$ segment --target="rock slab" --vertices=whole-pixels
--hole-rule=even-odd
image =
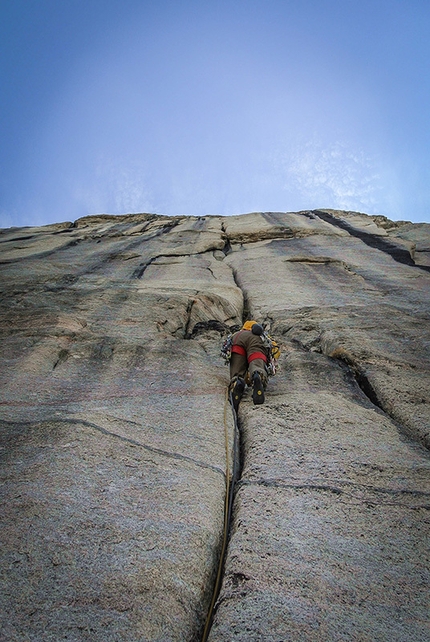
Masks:
[[[233,422],[225,399],[229,373],[218,357],[222,337],[248,317],[264,322],[282,347],[279,373],[270,381],[264,406],[254,407],[247,392],[239,409],[241,475],[237,482],[227,559],[209,636],[210,641],[358,640],[417,641],[428,640],[428,546],[430,399],[428,224],[399,223],[354,212],[318,210],[295,213],[257,213],[232,217],[97,216],[40,228],[0,230],[1,307],[0,312],[1,349],[0,364],[2,543],[1,636],[4,640],[179,641],[201,639],[221,550],[226,477],[232,473]]]

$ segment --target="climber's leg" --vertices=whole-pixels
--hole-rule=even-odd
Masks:
[[[247,371],[247,361],[246,356],[233,352],[231,356],[230,367],[229,399],[231,400],[231,392],[232,394],[233,407],[236,413],[245,389],[245,383],[244,378]]]
[[[263,404],[265,399],[264,392],[264,387],[261,374],[259,371],[255,371],[252,377],[253,389],[253,395],[252,393],[253,403],[256,405]]]
[[[243,378],[239,377],[235,377],[230,381],[229,390],[229,399],[232,404],[235,411],[237,413],[239,405],[245,389],[246,384]]]
[[[236,353],[232,353],[230,363],[230,379],[233,380],[233,378],[238,377],[244,378],[248,368],[247,359],[244,355]]]

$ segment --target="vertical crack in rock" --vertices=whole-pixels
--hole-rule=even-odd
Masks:
[[[185,326],[184,333],[184,337],[182,338],[186,339],[190,337],[189,329],[191,321],[192,310],[194,305],[197,301],[195,299],[191,299],[188,303],[186,311],[187,316],[187,320]]]
[[[221,548],[219,556],[218,568],[213,590],[211,603],[209,609],[202,638],[202,642],[206,642],[210,633],[213,620],[217,610],[219,596],[224,576],[225,564],[228,552],[228,548],[231,536],[231,529],[233,521],[234,505],[237,484],[240,482],[244,463],[244,440],[242,428],[237,413],[233,411],[234,429],[233,457],[231,482],[229,486],[228,493],[226,493],[224,510],[225,518]],[[248,299],[247,294],[241,284],[234,268],[231,268],[234,281],[237,287],[241,290],[244,304],[243,308],[242,321],[246,321],[251,312]],[[229,406],[232,408],[231,401]]]
[[[328,356],[336,361],[343,368],[347,375],[349,380],[356,383],[360,389],[371,403],[386,414],[389,415],[384,408],[362,367],[343,349],[340,348],[335,350],[330,354]]]
[[[237,486],[241,479],[244,459],[243,433],[239,419],[236,413],[232,412],[233,422],[233,432],[234,438],[232,448],[230,443],[226,444],[229,453],[233,451],[231,478],[228,469],[226,473],[229,477],[230,481],[226,490],[224,501],[224,519],[222,535],[217,547],[218,549],[215,556],[216,561],[213,571],[214,576],[213,585],[208,593],[210,601],[201,638],[202,642],[206,642],[210,633],[214,616],[217,609],[219,596],[223,582],[225,563],[227,556],[231,533],[232,524],[234,520],[234,504]],[[216,320],[203,321],[195,324],[191,332],[189,330],[190,317],[192,308],[195,300],[189,302],[187,310],[189,315],[185,335],[185,339],[193,339],[209,331],[217,331],[222,336],[240,328],[238,327],[231,327]],[[230,403],[226,399],[225,418],[225,429],[228,429]],[[230,459],[229,455],[226,460]]]
[[[225,228],[225,224],[223,221],[221,224],[221,229],[223,233],[223,237],[225,241],[224,248],[223,246],[222,251],[224,254],[226,256],[232,252],[232,249],[229,237],[228,236]]]
[[[233,456],[232,478],[230,492],[228,511],[227,550],[229,539],[230,541],[232,519],[234,508],[234,502],[236,490],[236,485],[240,482],[244,463],[244,447],[243,432],[240,420],[236,413],[232,413],[234,420],[234,433]]]
[[[334,338],[330,341],[331,347],[324,344],[321,328],[313,323],[306,323],[299,328],[295,324],[283,330],[284,336],[292,334],[294,336],[289,336],[289,341],[302,352],[322,354],[336,361],[343,370],[350,386],[358,388],[372,405],[385,415],[396,426],[398,431],[407,438],[420,443],[426,448],[430,449],[430,441],[428,433],[424,433],[408,425],[402,416],[398,416],[390,405],[390,399],[384,399],[384,394],[379,394],[366,370],[365,364],[361,364],[354,355],[340,345],[333,346]],[[307,331],[305,337],[302,331]]]
[[[250,314],[251,313],[250,308],[249,300],[246,292],[241,284],[238,276],[236,271],[232,266],[232,274],[235,285],[241,290],[243,299],[243,305],[242,320],[243,324],[246,320],[251,319]]]
[[[371,402],[374,405],[384,412],[385,414],[389,414],[383,407],[374,389],[367,376],[363,373],[357,373],[355,377],[358,384],[360,388],[366,396]]]
[[[410,266],[416,267],[424,270],[430,273],[430,266],[416,264],[412,258],[409,251],[404,249],[384,238],[355,228],[345,221],[340,219],[329,213],[314,209],[313,213],[324,221],[330,224],[346,231],[351,235],[361,240],[370,247],[384,252],[392,257],[396,262]]]
[[[223,532],[218,559],[218,565],[217,572],[212,593],[212,597],[207,616],[205,626],[202,637],[202,642],[207,642],[218,605],[218,600],[224,578],[225,564],[228,552],[228,548],[231,536],[231,529],[233,521],[234,505],[237,484],[240,482],[243,468],[243,434],[237,414],[233,412],[234,426],[233,460],[232,465],[232,475],[228,490],[225,497],[224,514],[224,523]]]

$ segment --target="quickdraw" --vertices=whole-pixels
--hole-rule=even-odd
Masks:
[[[225,340],[223,344],[221,349],[220,356],[225,360],[226,364],[229,364],[231,357],[233,344],[232,339],[233,334],[229,334]]]
[[[265,368],[268,376],[275,376],[277,369],[277,362],[274,358],[272,354],[269,357],[268,361],[265,365]]]

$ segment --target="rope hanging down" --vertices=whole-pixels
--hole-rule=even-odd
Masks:
[[[219,561],[218,569],[213,591],[212,599],[209,608],[202,639],[202,642],[207,642],[208,637],[212,621],[215,604],[219,594],[222,574],[224,566],[231,518],[234,494],[234,488],[237,475],[238,457],[238,438],[239,430],[237,420],[237,414],[234,409],[232,390],[229,395],[226,395],[224,407],[224,427],[225,439],[226,461],[226,490],[224,506],[224,521],[222,541],[222,546]],[[230,475],[229,471],[230,467],[229,448],[227,416],[227,409],[229,401],[231,406],[233,416],[234,426],[233,463],[232,477],[230,482]]]

